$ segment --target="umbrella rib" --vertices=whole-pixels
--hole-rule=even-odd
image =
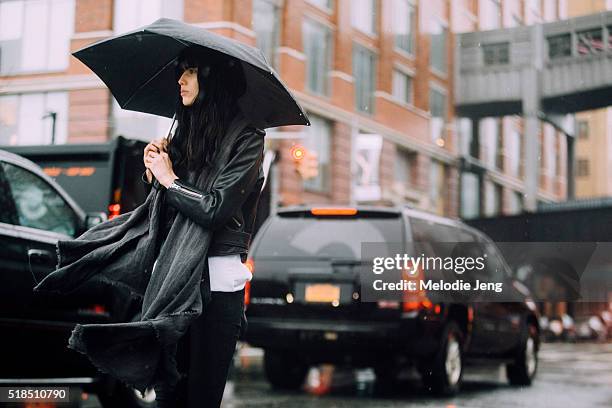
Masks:
[[[135,90],[127,101],[126,101],[124,105],[127,106],[131,101],[137,93],[158,76],[165,70],[167,66],[174,62],[178,57],[178,56],[172,59],[167,63],[156,73],[152,76]],[[175,40],[183,45],[189,45],[181,41],[175,38]]]

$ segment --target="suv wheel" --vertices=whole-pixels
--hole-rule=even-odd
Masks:
[[[538,357],[537,328],[531,323],[526,326],[522,341],[516,353],[515,362],[506,365],[506,373],[510,384],[515,385],[531,385],[537,371]]]
[[[266,349],[264,352],[264,368],[265,374],[268,380],[274,388],[289,390],[299,389],[304,383],[309,366],[296,360],[294,356],[289,355],[289,353]]]
[[[441,346],[435,355],[431,360],[422,363],[420,369],[423,382],[425,386],[436,394],[445,395],[453,395],[459,390],[462,378],[463,370],[463,335],[456,323],[450,321],[445,327],[443,333]]]

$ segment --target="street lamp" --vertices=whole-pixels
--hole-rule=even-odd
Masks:
[[[48,111],[47,114],[42,117],[42,119],[46,119],[47,117],[51,117],[52,121],[52,130],[51,145],[55,144],[56,124],[56,122],[57,112],[52,111]]]

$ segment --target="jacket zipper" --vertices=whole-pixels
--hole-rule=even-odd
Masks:
[[[168,187],[175,189],[180,192],[184,192],[185,194],[190,195],[197,198],[201,198],[204,196],[203,195],[185,188],[178,185],[179,184],[173,183]]]

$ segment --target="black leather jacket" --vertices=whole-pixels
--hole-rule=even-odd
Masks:
[[[228,163],[215,181],[209,193],[205,193],[185,180],[177,179],[174,182],[177,187],[172,186],[166,190],[165,202],[173,207],[200,225],[213,231],[213,239],[208,252],[209,256],[217,255],[240,254],[242,262],[246,261],[257,211],[257,207],[264,179],[264,173],[262,168],[265,130],[247,127],[237,138]],[[146,180],[146,169],[141,178],[143,182],[156,188],[166,188],[155,179],[150,183]]]

